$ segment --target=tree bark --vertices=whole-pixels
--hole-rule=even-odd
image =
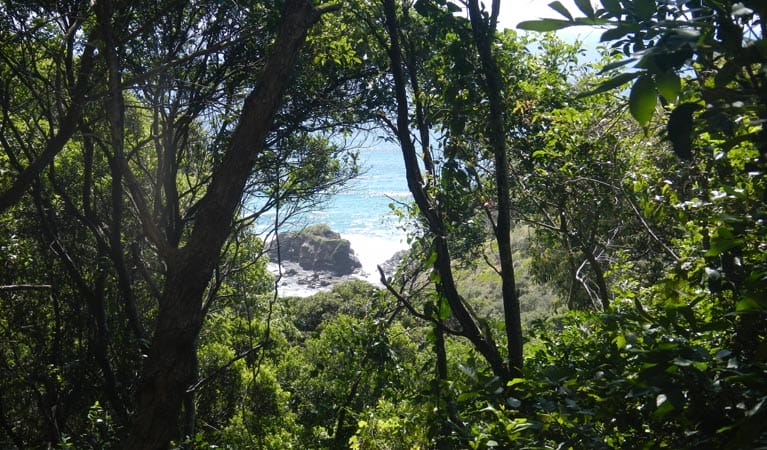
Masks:
[[[167,261],[167,275],[159,304],[159,313],[147,361],[142,373],[142,381],[137,393],[137,403],[133,423],[123,444],[124,449],[166,449],[170,440],[179,437],[179,417],[184,396],[195,380],[196,354],[196,342],[204,318],[202,299],[231,227],[255,158],[262,149],[281,99],[298,52],[305,41],[307,30],[319,19],[320,13],[309,0],[288,0],[285,5],[284,14],[278,35],[256,89],[246,99],[238,124],[222,163],[214,172],[210,186],[199,203],[196,222],[186,245],[171,253]]]
[[[583,252],[594,274],[596,284],[597,284],[599,300],[602,307],[603,311],[607,311],[610,305],[609,291],[607,287],[607,283],[601,266],[591,250],[587,248],[583,248]]]
[[[501,80],[501,75],[492,52],[492,43],[499,6],[499,0],[494,0],[490,23],[482,17],[477,0],[470,0],[468,4],[471,24],[475,42],[480,58],[490,109],[488,140],[494,155],[498,217],[495,231],[499,252],[501,270],[502,292],[508,351],[508,368],[513,377],[520,377],[523,365],[523,349],[520,305],[516,287],[511,244],[511,208],[509,174]]]
[[[423,178],[420,173],[417,154],[409,129],[409,118],[408,97],[406,87],[407,81],[403,68],[402,50],[399,41],[399,27],[397,21],[394,0],[383,0],[387,31],[390,41],[389,53],[392,75],[394,81],[397,109],[396,133],[402,149],[408,186],[421,213],[426,220],[433,238],[434,250],[437,256],[434,268],[439,274],[439,290],[449,304],[453,315],[461,326],[461,334],[469,340],[477,351],[485,358],[496,376],[504,380],[510,380],[510,373],[490,335],[482,333],[464,304],[458,292],[453,276],[446,227],[434,202],[424,188]]]

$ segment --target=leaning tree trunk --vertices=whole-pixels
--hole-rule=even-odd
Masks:
[[[467,338],[488,363],[496,376],[505,381],[513,378],[490,333],[483,333],[464,304],[454,280],[445,223],[438,210],[436,201],[428,195],[422,178],[416,150],[409,131],[409,105],[406,85],[407,81],[403,67],[402,50],[399,39],[399,28],[394,0],[383,0],[386,31],[389,38],[389,46],[388,50],[391,66],[397,112],[397,125],[393,126],[402,150],[408,187],[421,214],[425,219],[433,236],[433,250],[437,256],[433,267],[439,274],[439,282],[440,292],[448,303],[455,319],[460,323],[461,335]]]
[[[147,361],[143,370],[141,384],[137,392],[135,416],[123,446],[127,449],[166,449],[170,440],[178,438],[179,418],[185,393],[195,380],[196,343],[203,320],[202,298],[228,235],[256,155],[263,149],[264,141],[279,105],[298,51],[304,43],[307,30],[318,20],[320,13],[309,0],[287,0],[279,33],[256,89],[246,99],[238,124],[222,163],[214,172],[211,183],[204,197],[200,200],[196,221],[189,240],[182,248],[170,251],[167,257],[167,275],[159,303],[159,313]]]

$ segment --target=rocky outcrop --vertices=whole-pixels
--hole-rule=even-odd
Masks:
[[[340,234],[334,232],[325,224],[310,226],[298,232],[285,232],[278,235],[281,259],[298,263],[302,269],[313,271],[326,271],[338,276],[349,275],[362,266],[355,255],[348,240],[341,238]],[[270,250],[270,259],[275,262],[277,258],[276,242],[273,241]]]
[[[379,266],[384,272],[387,277],[391,276],[395,274],[399,266],[407,256],[408,254],[407,250],[400,250]]]

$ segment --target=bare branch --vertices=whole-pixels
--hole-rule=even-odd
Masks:
[[[432,317],[417,311],[405,296],[394,288],[386,277],[385,273],[379,264],[377,267],[380,275],[380,281],[389,292],[397,299],[399,303],[407,309],[410,314],[417,318],[433,324],[449,334],[460,336],[467,336],[458,330],[454,330],[448,327],[442,322]]]
[[[15,285],[0,285],[0,291],[10,291],[31,290],[48,290],[52,288],[52,285],[25,284],[17,284]]]
[[[203,387],[219,376],[232,365],[236,362],[244,358],[261,349],[265,346],[265,343],[259,343],[257,345],[238,354],[222,366],[218,368],[210,375],[202,379],[188,388],[186,392],[189,393],[194,392]]]

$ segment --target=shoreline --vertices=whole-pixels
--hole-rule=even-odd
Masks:
[[[404,236],[393,236],[389,238],[381,236],[374,236],[357,233],[340,233],[342,238],[348,240],[355,255],[363,266],[349,275],[337,276],[327,272],[307,270],[302,269],[296,262],[282,261],[282,276],[277,285],[278,297],[307,297],[317,293],[331,290],[333,286],[345,281],[357,279],[365,281],[377,287],[382,287],[377,267],[386,263],[400,251],[407,250],[407,246],[404,242]],[[279,274],[279,268],[276,262],[270,262],[267,269],[275,276]]]

